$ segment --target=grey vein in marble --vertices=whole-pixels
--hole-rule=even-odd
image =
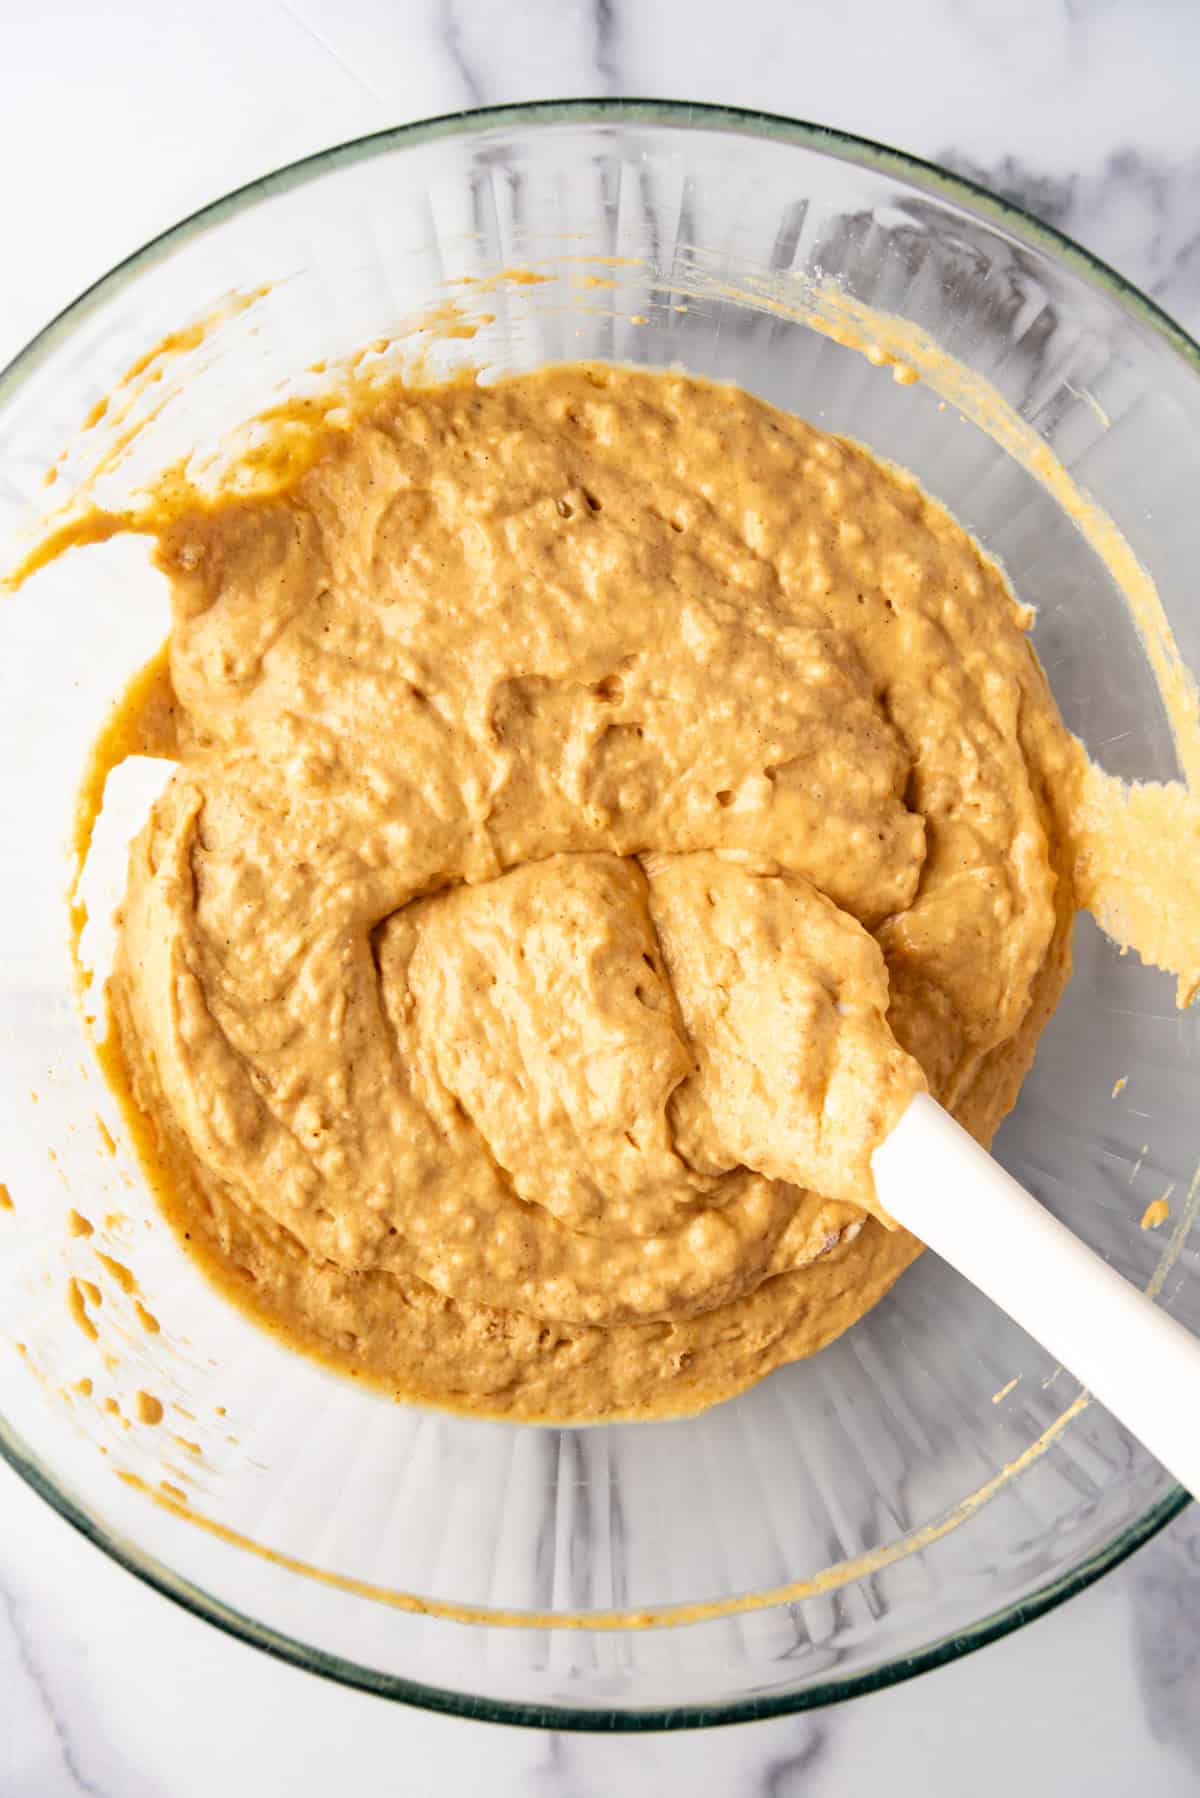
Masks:
[[[607,94],[620,93],[618,54],[618,26],[614,0],[594,0],[595,42],[595,56],[596,66]]]
[[[71,1662],[79,1649],[63,1640],[58,1620],[39,1609],[30,1617],[27,1606],[6,1586],[0,1589],[0,1798],[166,1798],[161,1787],[141,1780],[123,1759],[112,1756],[100,1733],[89,1727],[85,1732],[93,1752],[89,1756],[80,1744],[81,1727],[89,1720],[89,1707]],[[50,1652],[44,1655],[38,1636],[48,1634]],[[19,1754],[21,1764],[5,1764]]]
[[[803,1718],[800,1733],[800,1744],[795,1750],[769,1762],[762,1775],[763,1798],[801,1798],[801,1794],[811,1790],[810,1775],[829,1760],[830,1731],[827,1723]]]
[[[993,164],[981,164],[953,146],[942,150],[937,160],[1062,231],[1117,268],[1127,272],[1187,330],[1200,331],[1200,153],[1178,160],[1128,144],[1111,151],[1096,168],[1064,174],[1047,173],[1011,154]]]
[[[1176,1525],[1135,1558],[1130,1570],[1134,1636],[1140,1687],[1150,1728],[1156,1738],[1176,1751],[1200,1778],[1200,1512],[1194,1505]]]
[[[436,21],[436,35],[467,105],[478,106],[536,98],[607,95],[622,92],[621,25],[616,0],[558,0],[553,6],[525,4],[504,14],[508,30],[495,30],[497,9],[480,4],[480,0],[441,0]]]
[[[838,1734],[827,1713],[728,1726],[704,1731],[684,1731],[655,1736],[551,1734],[543,1761],[529,1773],[519,1798],[610,1798],[618,1790],[630,1798],[664,1792],[662,1769],[671,1766],[671,1790],[711,1794],[754,1794],[754,1798],[807,1798],[836,1766],[833,1752]]]
[[[439,23],[441,38],[471,106],[485,105],[485,85],[483,73],[475,69],[473,58],[465,46],[463,23],[455,0],[442,0]]]
[[[343,55],[331,42],[326,34],[294,10],[287,0],[278,0],[279,9],[304,33],[358,86],[376,102],[382,102],[382,97],[366,76]]]

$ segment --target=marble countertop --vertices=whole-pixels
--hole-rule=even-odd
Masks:
[[[63,0],[38,8],[9,8],[0,71],[0,216],[7,250],[0,267],[0,366],[57,309],[129,251],[198,205],[266,170],[326,145],[404,120],[488,102],[563,95],[660,94],[758,107],[845,127],[944,162],[1019,200],[1100,253],[1200,333],[1200,9],[1162,0],[855,0],[822,7],[781,0],[278,0],[131,0],[110,9]],[[1056,1798],[1174,1798],[1200,1791],[1200,1516],[1194,1508],[1096,1588],[1020,1633],[919,1681],[812,1716],[678,1737],[606,1738],[539,1734],[429,1716],[333,1686],[274,1662],[181,1612],[103,1558],[0,1466],[0,1798],[210,1798],[215,1791],[306,1798],[334,1789],[451,1798],[487,1787],[490,1797],[595,1798],[692,1790],[813,1798],[864,1792],[886,1777],[890,1793],[993,1797],[1020,1787]]]

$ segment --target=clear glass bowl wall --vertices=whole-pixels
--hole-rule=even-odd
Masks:
[[[923,1546],[910,1543],[1034,1444],[1075,1396],[1072,1379],[944,1266],[927,1256],[846,1339],[693,1421],[569,1430],[474,1422],[395,1405],[286,1351],[225,1305],[193,1270],[157,1214],[92,1057],[70,993],[63,850],[85,751],[114,694],[165,633],[165,597],[141,543],[128,539],[70,555],[0,607],[0,1170],[16,1208],[0,1215],[0,1292],[6,1333],[0,1445],[26,1478],[111,1553],[212,1620],[321,1672],[442,1709],[570,1726],[703,1723],[826,1702],[962,1653],[1076,1589],[1172,1515],[1184,1497],[1121,1428],[1093,1406],[967,1520]],[[447,298],[447,280],[531,265],[553,281],[497,287],[477,337],[454,351],[495,371],[588,355],[724,377],[909,467],[1001,561],[1038,616],[1034,640],[1068,722],[1105,766],[1126,777],[1172,777],[1177,765],[1163,706],[1119,590],[1074,525],[1024,469],[923,385],[902,388],[860,355],[736,291],[767,273],[799,293],[816,279],[916,324],[999,389],[1113,517],[1156,580],[1185,659],[1199,663],[1200,379],[1191,346],[1144,302],[1050,234],[932,170],[812,128],[695,108],[577,103],[439,121],[330,153],[222,202],[140,253],[50,327],[0,383],[0,549],[9,560],[49,465],[89,411],[148,346],[234,289],[272,288],[194,355],[188,381],[138,441],[107,493],[266,405],[309,363],[347,353]],[[1117,951],[1082,918],[1073,978],[997,1152],[1072,1228],[1142,1286],[1171,1258],[1159,1302],[1200,1328],[1200,1246],[1184,1204],[1200,1152],[1198,1020],[1176,1013],[1171,982]],[[560,1627],[564,1613],[663,1607],[756,1593],[807,1579],[808,1593],[746,1614],[663,1629]],[[390,1591],[540,1615],[522,1628],[421,1616],[387,1601]],[[269,1561],[157,1505],[117,1471],[179,1487],[198,1514],[283,1556]],[[148,1334],[96,1247],[130,1265],[161,1331]],[[67,1311],[72,1276],[102,1288],[93,1343]],[[167,1401],[162,1427],[124,1426],[131,1417],[139,1387]],[[1171,1224],[1156,1234],[1139,1227],[1146,1205],[1174,1184]],[[837,1568],[889,1544],[909,1548],[873,1571]],[[315,1581],[289,1560],[382,1590],[371,1594]],[[70,1207],[94,1221],[93,1239],[68,1234]],[[132,824],[146,797],[133,777],[124,800]],[[109,1158],[95,1116],[119,1142]]]

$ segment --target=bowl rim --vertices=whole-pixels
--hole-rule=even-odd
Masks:
[[[853,133],[756,109],[655,97],[541,99],[458,111],[390,127],[323,149],[255,178],[191,213],[132,252],[65,306],[0,371],[0,407],[8,401],[76,327],[140,273],[168,259],[183,245],[260,202],[335,171],[401,149],[515,126],[594,125],[717,131],[789,144],[893,176],[916,188],[951,200],[1066,266],[1153,332],[1200,375],[1200,346],[1162,308],[1108,264],[1007,198],[925,159]],[[1191,1495],[1173,1485],[1135,1521],[1094,1554],[1024,1598],[920,1649],[850,1675],[826,1679],[803,1691],[646,1709],[595,1709],[476,1696],[390,1674],[316,1648],[237,1611],[96,1521],[57,1481],[0,1416],[0,1458],[81,1535],[149,1587],[226,1633],[280,1660],[340,1684],[430,1711],[489,1722],[568,1731],[631,1732],[688,1729],[779,1717],[818,1708],[883,1689],[954,1661],[1016,1630],[1090,1587],[1186,1509]]]

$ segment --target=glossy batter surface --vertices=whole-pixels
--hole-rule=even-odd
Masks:
[[[264,1321],[404,1395],[497,1415],[578,1420],[695,1410],[830,1340],[879,1297],[917,1250],[871,1212],[870,1152],[924,1083],[985,1142],[1011,1103],[1067,973],[1073,900],[1068,851],[1048,796],[1076,763],[1009,590],[967,535],[905,476],[734,389],[669,375],[580,364],[484,386],[394,387],[322,451],[286,495],[197,506],[163,520],[157,551],[174,589],[169,684],[135,700],[180,765],[133,850],[110,995],[122,1075],[154,1133],[173,1215],[207,1263]]]

